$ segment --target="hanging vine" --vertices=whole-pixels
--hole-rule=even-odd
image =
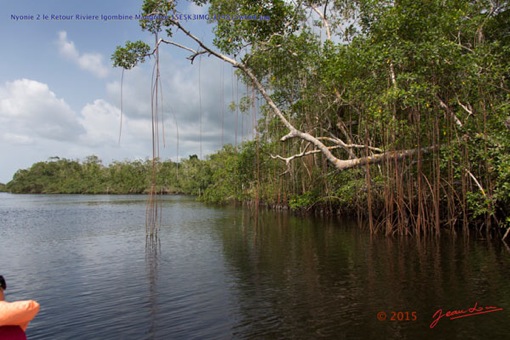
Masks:
[[[160,117],[159,113],[161,93],[160,70],[159,48],[157,46],[155,52],[155,61],[152,78],[151,95],[151,105],[152,145],[151,180],[146,207],[146,237],[150,239],[157,239],[158,230],[161,223],[161,202],[158,195],[156,179],[157,181],[157,167],[159,159],[159,129]],[[156,44],[158,40],[157,33],[155,33]]]
[[[485,4],[466,1],[454,2],[424,2],[418,7],[410,0],[389,5],[383,1],[375,1],[362,8],[348,6],[343,2],[323,4],[306,2],[195,1],[196,4],[210,4],[210,14],[235,10],[244,13],[255,12],[272,17],[268,22],[257,21],[223,20],[216,23],[214,47],[205,43],[185,27],[187,23],[177,20],[174,1],[145,0],[142,9],[144,17],[161,16],[161,20],[141,19],[142,29],[154,32],[165,28],[169,39],[178,32],[198,48],[192,49],[172,40],[159,39],[154,50],[143,42],[127,42],[124,47],[118,47],[114,56],[116,66],[130,68],[155,54],[161,42],[188,51],[191,62],[205,54],[231,65],[243,83],[253,87],[264,104],[264,111],[271,125],[271,135],[260,138],[274,145],[261,145],[266,149],[264,156],[279,160],[285,179],[281,175],[276,201],[284,205],[293,195],[303,199],[299,206],[309,206],[326,193],[350,210],[356,208],[360,215],[370,215],[370,231],[413,235],[438,234],[441,226],[468,228],[473,223],[492,232],[495,225],[509,227],[508,145],[508,64],[504,56],[509,44],[500,29],[508,26],[507,3],[502,1],[497,10]],[[240,105],[231,105],[235,127],[235,149],[244,148],[244,115],[239,119]],[[341,13],[360,25],[362,31],[344,32]],[[319,174],[314,167],[322,163],[325,187],[322,191],[309,181]],[[325,30],[326,37],[317,35],[307,20],[318,16]],[[239,104],[239,83],[231,92]],[[347,35],[348,44],[337,44],[343,33]],[[352,13],[362,14],[360,22]],[[479,38],[485,33],[486,43]]]

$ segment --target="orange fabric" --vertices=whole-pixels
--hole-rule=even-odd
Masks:
[[[39,312],[40,306],[36,301],[30,300],[20,301],[12,302],[0,301],[0,326],[10,325],[15,326],[19,326],[25,331],[29,323],[36,315]]]

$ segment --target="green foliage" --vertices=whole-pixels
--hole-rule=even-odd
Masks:
[[[479,192],[467,192],[467,200],[468,206],[474,219],[485,216],[487,214],[491,213],[490,201],[483,193]]]
[[[160,32],[163,26],[169,26],[170,24],[169,19],[170,15],[175,9],[175,1],[159,0],[145,0],[142,6],[142,18],[140,21],[140,27],[144,30],[146,30],[154,34]]]
[[[145,59],[149,54],[150,48],[147,44],[141,41],[132,42],[128,41],[124,47],[120,46],[117,46],[116,50],[111,58],[113,62],[113,66],[117,67],[121,67],[125,69],[130,69],[134,67],[139,63],[144,63]]]
[[[115,162],[105,167],[97,156],[93,155],[82,161],[54,158],[44,162],[37,162],[28,169],[17,170],[11,181],[6,185],[6,190],[13,193],[54,194],[58,193],[71,194],[140,194],[145,192],[149,186],[149,180],[151,165],[151,161]],[[165,191],[167,189],[161,186],[161,190]]]
[[[209,157],[209,161],[211,173],[211,185],[208,186],[204,192],[203,201],[215,203],[226,203],[230,201],[239,200],[241,188],[240,185],[241,181],[238,175],[238,151],[231,145],[225,145],[223,149],[214,154]]]
[[[209,4],[209,15],[220,19],[214,22],[215,44],[221,51],[241,59],[266,89],[289,121],[297,128],[321,139],[339,159],[361,158],[385,151],[422,149],[411,156],[399,159],[389,157],[386,162],[340,173],[319,153],[304,155],[303,150],[311,151],[314,147],[297,138],[278,142],[288,131],[267,106],[262,106],[257,139],[237,147],[227,146],[204,161],[195,157],[182,161],[177,167],[162,165],[159,185],[199,195],[202,200],[212,202],[244,200],[308,211],[326,204],[347,212],[377,216],[386,226],[409,230],[409,223],[433,231],[444,225],[452,227],[470,223],[479,226],[508,225],[510,198],[510,140],[508,117],[510,106],[510,67],[509,10],[507,1],[427,0],[384,1],[379,0],[290,2],[281,0],[264,1],[196,0],[197,5]],[[113,58],[116,66],[130,68],[143,61],[150,51],[147,45],[128,42],[124,48],[118,48]],[[173,13],[175,3],[158,0],[145,0],[142,10],[144,14]],[[157,34],[165,27],[171,36],[172,22],[162,18],[154,21],[141,21],[141,28]],[[224,17],[234,15],[269,16],[270,20],[229,20]],[[245,97],[238,103],[232,103],[231,109],[251,110],[252,102]],[[273,155],[297,156],[287,164]],[[346,148],[333,143],[335,137],[354,147]],[[319,20],[318,10],[327,14],[328,23]],[[106,180],[99,175],[92,187],[98,187]],[[333,39],[325,41],[326,26]],[[35,180],[30,189],[37,189],[40,184]]]
[[[221,18],[217,22],[214,32],[215,36],[214,44],[223,52],[229,54],[238,54],[246,44],[251,44],[255,45],[262,41],[266,41],[276,35],[288,35],[298,30],[299,28],[296,22],[290,19],[296,15],[293,7],[285,1],[281,0],[243,1],[217,0],[210,1],[209,16]],[[234,18],[237,16],[244,16],[242,15],[269,18],[269,20],[240,20]]]
[[[317,197],[311,192],[307,192],[300,195],[296,195],[289,200],[289,207],[294,210],[301,210],[309,208],[317,201]]]

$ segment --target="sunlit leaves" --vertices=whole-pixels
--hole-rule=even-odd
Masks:
[[[139,63],[144,63],[145,59],[149,54],[150,48],[147,44],[141,41],[132,42],[128,41],[124,47],[118,45],[112,57],[113,66],[117,67],[121,67],[125,69],[130,69],[134,67]]]
[[[444,221],[467,221],[469,217],[505,219],[510,201],[508,158],[510,140],[504,123],[508,115],[509,77],[508,1],[431,0],[357,0],[269,1],[195,0],[199,4],[209,3],[209,17],[215,26],[215,46],[241,63],[253,73],[294,126],[329,142],[341,137],[346,142],[367,146],[348,151],[331,145],[334,154],[341,158],[370,155],[369,146],[387,150],[398,150],[421,147],[435,147],[431,157],[421,155],[376,168],[371,180],[363,170],[338,176],[318,154],[296,159],[292,165],[257,173],[258,166],[275,166],[268,154],[298,154],[310,146],[296,138],[281,144],[277,142],[286,132],[281,123],[262,107],[265,121],[259,123],[260,143],[245,143],[240,150],[224,149],[207,161],[192,159],[183,162],[183,170],[196,182],[186,181],[189,191],[205,191],[209,201],[220,201],[222,197],[247,198],[256,189],[279,194],[283,187],[296,208],[310,205],[334,192],[345,197],[335,201],[352,207],[354,200],[363,210],[370,185],[376,205],[386,205],[382,192],[393,200],[393,193],[405,188],[406,193],[400,192],[399,212],[406,205],[411,210],[402,214],[416,214],[417,195],[421,211],[435,211],[431,206],[448,206],[450,216],[440,216]],[[116,66],[130,68],[143,61],[150,51],[147,45],[137,42],[118,48],[113,58]],[[143,10],[144,15],[173,13],[173,2],[145,0]],[[157,34],[163,27],[172,28],[172,21],[164,20],[147,20],[140,22],[143,29]],[[249,111],[253,103],[245,99],[230,106],[232,110]],[[326,16],[333,32],[331,41],[325,41],[323,32],[326,25],[320,15]],[[240,19],[241,16],[269,17],[269,20]],[[273,188],[260,189],[263,183],[272,183]],[[283,173],[282,179],[276,184],[275,177]],[[258,148],[267,152],[259,155],[255,152]],[[459,211],[470,212],[460,218]],[[250,84],[249,78],[240,78]],[[389,220],[393,215],[389,207]]]
[[[223,52],[229,54],[238,54],[246,46],[252,46],[261,43],[266,43],[274,36],[279,36],[283,37],[293,33],[299,28],[298,23],[296,9],[287,2],[282,0],[245,1],[216,0],[210,1],[209,17],[217,19],[215,31],[215,37],[214,44]],[[253,17],[253,19],[240,19],[244,16]]]
[[[175,2],[171,0],[145,0],[142,6],[142,18],[140,21],[140,25],[143,30],[146,30],[152,33],[157,33],[161,31],[163,27],[171,25],[169,19],[172,14],[175,8]]]

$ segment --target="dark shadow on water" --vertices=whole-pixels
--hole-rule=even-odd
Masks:
[[[158,288],[157,290],[158,283],[159,265],[161,249],[161,243],[159,237],[156,235],[146,235],[145,256],[146,271],[148,286],[148,303],[150,324],[147,333],[147,339],[156,339],[156,333],[157,327],[156,323],[158,311]]]
[[[505,320],[508,316],[510,292],[506,285],[510,278],[508,250],[501,242],[456,236],[422,238],[374,236],[359,229],[354,221],[328,219],[304,218],[287,213],[275,214],[262,210],[254,211],[243,209],[236,214],[236,222],[230,226],[220,223],[216,229],[222,241],[222,250],[235,284],[237,320],[231,331],[235,338],[269,338],[396,339],[459,338],[504,338],[509,329]],[[439,309],[450,310],[471,308],[474,304],[499,306],[505,311],[485,316],[474,317],[468,320],[443,320],[436,329],[430,329],[433,314]],[[408,315],[417,314],[417,320],[391,321],[392,312]],[[387,313],[388,319],[385,323],[376,318],[378,311]]]

